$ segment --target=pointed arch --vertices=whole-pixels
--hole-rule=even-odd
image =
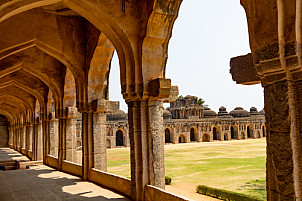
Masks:
[[[108,99],[109,97],[108,93],[109,77],[110,70],[111,66],[111,62],[114,52],[115,48],[114,47],[110,41],[105,35],[104,33],[101,33],[99,37],[97,46],[94,52],[90,65],[88,76],[88,94],[89,102],[96,99]]]
[[[64,88],[63,107],[65,109],[67,107],[76,107],[76,87],[75,80],[70,70],[68,69],[66,69],[66,73],[65,77]]]
[[[45,6],[61,2],[63,0],[12,0],[0,6],[0,23],[9,18],[13,16],[26,11],[29,10],[43,6]]]

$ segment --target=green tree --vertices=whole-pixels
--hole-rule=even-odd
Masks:
[[[199,98],[197,102],[199,106],[200,105],[202,105],[206,102],[201,98]]]
[[[181,95],[180,94],[178,98],[185,98]]]

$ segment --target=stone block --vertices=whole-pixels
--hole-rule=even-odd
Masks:
[[[178,98],[179,93],[178,86],[172,86],[170,90],[170,94],[168,98],[166,98],[162,99],[163,103],[166,103],[175,102]]]
[[[103,99],[97,99],[93,101],[92,102],[92,108],[93,112],[98,113],[114,113],[118,111],[119,109],[119,101],[111,101]]]
[[[150,97],[159,98],[159,99],[168,98],[170,96],[171,88],[171,81],[170,79],[158,78],[157,79],[151,80],[148,84],[148,92]]]
[[[250,85],[260,83],[260,79],[257,75],[256,71],[254,67],[253,55],[250,52],[249,54],[242,56],[235,57],[230,60],[230,67],[231,65],[230,71],[233,80],[236,81],[237,84],[241,84]]]

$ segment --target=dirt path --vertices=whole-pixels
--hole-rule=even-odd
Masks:
[[[196,193],[196,185],[188,183],[181,183],[183,184],[170,185],[166,185],[165,190],[174,194],[182,196],[189,199],[193,201],[219,201],[219,199],[217,199],[207,196]]]

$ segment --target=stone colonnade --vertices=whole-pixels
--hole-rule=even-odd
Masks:
[[[229,120],[222,120],[219,122],[217,122],[217,118],[202,121],[178,120],[172,121],[166,120],[164,124],[164,131],[166,135],[165,129],[169,129],[170,143],[179,143],[179,137],[183,137],[184,142],[191,142],[191,135],[194,134],[193,141],[200,142],[208,142],[216,140],[222,141],[227,140],[236,139],[238,140],[252,138],[256,139],[257,138],[266,137],[265,121],[264,117],[259,117],[255,119],[253,118],[240,118],[240,120],[231,119]],[[215,133],[216,138],[215,140],[214,133],[214,129],[216,129]],[[247,130],[249,126],[249,131]]]
[[[171,89],[171,81],[165,78],[165,67],[167,59],[167,48],[172,32],[172,28],[182,0],[121,1],[117,0],[92,1],[80,0],[25,0],[21,2],[17,0],[0,3],[0,45],[0,94],[1,98],[0,107],[0,114],[6,116],[9,121],[9,146],[27,155],[33,160],[42,160],[44,164],[81,176],[83,180],[97,179],[92,175],[97,171],[106,171],[106,113],[113,112],[118,108],[117,102],[110,102],[108,87],[111,62],[115,50],[118,56],[120,67],[120,84],[121,92],[129,108],[129,131],[131,151],[131,195],[124,192],[134,200],[145,200],[145,190],[147,185],[164,188],[164,169],[162,132],[158,125],[162,125],[162,102],[169,98]],[[76,122],[78,118],[82,118],[82,165],[73,164],[76,160],[76,137],[77,129]]]

